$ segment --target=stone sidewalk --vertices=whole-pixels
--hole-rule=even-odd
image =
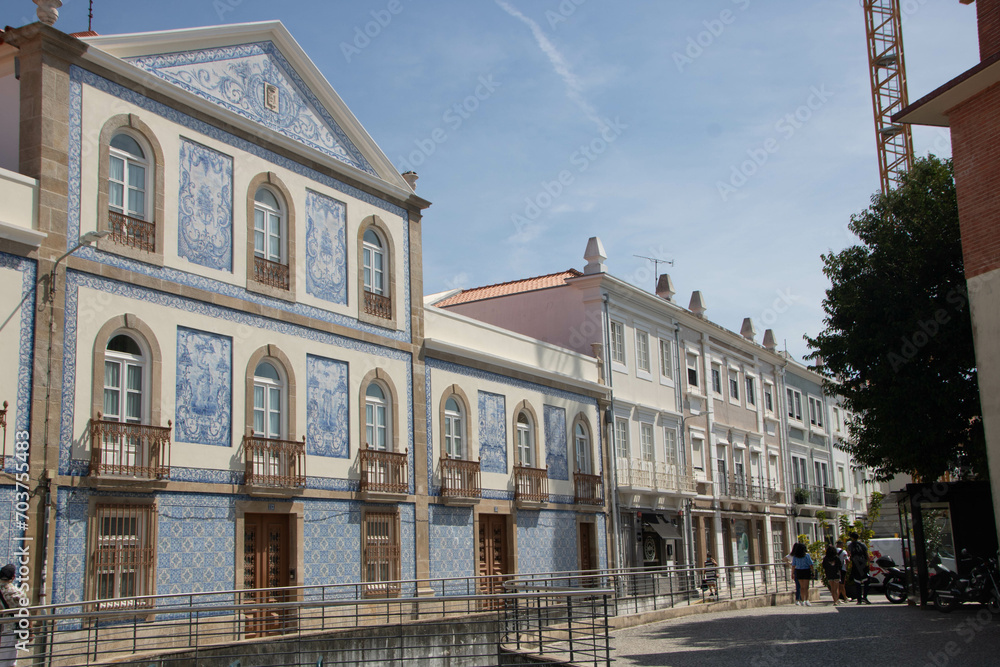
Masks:
[[[1000,665],[1000,619],[979,605],[964,605],[947,616],[931,608],[924,610],[906,605],[892,605],[879,593],[872,591],[870,606],[846,605],[834,607],[827,592],[811,608],[788,605],[696,615],[615,631],[613,637],[615,665],[694,667],[737,666],[764,667],[769,666],[834,665],[838,667],[911,665],[932,667]]]

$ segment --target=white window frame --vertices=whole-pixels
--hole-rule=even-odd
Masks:
[[[819,429],[824,429],[823,409],[824,407],[822,400],[810,395],[808,398],[808,402],[810,422],[811,425]]]
[[[829,469],[827,461],[818,461],[814,461],[814,469],[816,480],[816,485],[823,488],[829,487]]]
[[[789,418],[797,421],[802,422],[802,395],[800,391],[791,387],[786,387],[786,395],[788,402],[787,413]]]
[[[533,422],[530,413],[526,410],[520,410],[515,421],[516,428],[517,454],[520,467],[535,468],[534,433]]]
[[[640,422],[640,443],[641,457],[643,461],[654,463],[656,459],[655,454],[655,440],[653,424],[648,422]]]
[[[692,388],[698,393],[700,393],[699,376],[700,376],[699,365],[699,355],[691,352],[686,352],[686,368],[687,372],[686,381],[687,387]],[[694,382],[692,382],[692,373],[693,375]]]
[[[444,425],[445,455],[450,459],[465,460],[466,456],[464,424],[465,425],[463,401],[456,395],[452,394],[445,402],[444,419]],[[447,406],[451,401],[455,403],[457,409],[453,410]]]
[[[287,265],[287,217],[283,200],[280,194],[273,189],[260,185],[254,195],[254,255],[278,264]],[[275,199],[278,205],[277,209],[257,199],[261,191],[267,192]],[[277,253],[272,252],[270,241],[276,237],[279,247]],[[278,223],[278,229],[276,234],[272,231],[271,222],[276,219]],[[259,227],[258,220],[262,223]]]
[[[391,401],[391,395],[387,388],[372,380],[366,388],[365,395],[365,431],[368,448],[381,451],[392,451],[393,447],[392,436],[391,411],[390,407]],[[373,386],[377,387],[382,394],[382,398],[368,395],[368,390]]]
[[[649,333],[636,327],[635,332],[635,346],[636,366],[637,374],[641,373],[648,376],[651,371],[651,364],[649,344]]]
[[[133,342],[140,351],[140,355],[105,349],[104,389],[102,401],[103,412],[102,419],[137,424],[146,423],[149,407],[149,357],[142,343],[135,337],[123,332],[117,332],[108,338],[108,346],[119,336],[123,336]],[[132,368],[140,373],[140,390],[129,387],[128,379]],[[138,404],[140,413],[136,416],[128,413],[129,397],[139,394]],[[118,406],[117,414],[113,414],[108,411],[108,393],[117,394]],[[117,368],[118,376],[117,386],[108,384],[108,372],[109,364]]]
[[[772,414],[774,413],[774,400],[773,385],[770,383],[764,383],[763,391],[764,397],[764,403],[765,411]]]
[[[682,465],[683,463],[681,454],[678,448],[678,440],[675,426],[671,425],[665,425],[663,430],[664,434],[664,440],[665,462],[669,465]]]
[[[732,369],[728,369],[728,397],[731,404],[741,405],[740,393],[739,371]]]
[[[285,399],[287,391],[280,364],[265,358],[259,362],[254,370],[253,385],[253,430],[255,436],[271,439],[284,439],[287,431],[287,418],[285,406]],[[277,380],[263,376],[259,376],[257,372],[263,364],[269,365],[278,377]],[[263,426],[263,430],[258,429],[258,416]],[[276,398],[277,409],[273,406]]]
[[[722,396],[723,392],[721,376],[721,371],[722,367],[721,364],[713,362],[710,369],[711,379],[711,390],[714,395]]]
[[[660,366],[660,370],[661,378],[671,381],[673,381],[673,362],[672,343],[669,339],[659,338]]]
[[[744,380],[746,396],[746,402],[748,407],[756,407],[757,401],[756,394],[755,379],[752,375],[744,374]]]
[[[389,292],[386,250],[387,244],[376,227],[370,226],[364,232],[362,245],[363,251],[363,289],[370,293],[387,297]],[[372,244],[367,237],[369,233],[373,234],[379,245]]]
[[[151,149],[145,140],[135,133],[122,128],[114,132],[109,145],[108,186],[108,205],[109,209],[130,217],[146,221],[152,221],[150,213],[155,193],[151,193],[152,175],[154,162],[150,157]],[[143,211],[134,211],[129,206],[129,190],[139,190],[131,184],[129,177],[130,167],[142,168],[144,180],[142,184],[143,206]],[[127,136],[135,141],[144,155],[141,157],[133,155],[111,145],[119,134]],[[122,161],[122,181],[117,181],[112,178],[113,171],[111,164],[114,159]],[[121,205],[112,204],[113,186],[122,187],[122,200]]]
[[[692,434],[691,438],[692,452],[692,464],[694,469],[704,474],[705,468],[705,438],[702,436]]]
[[[615,417],[615,447],[618,458],[623,459],[630,459],[629,434],[629,419],[621,417]]]
[[[576,467],[579,472],[583,474],[592,474],[591,457],[590,433],[587,425],[582,421],[577,421],[574,427],[574,448],[576,460]]]
[[[614,320],[610,320],[610,343],[611,349],[610,354],[612,362],[624,366],[626,363],[626,356],[624,332],[624,323]]]
[[[792,478],[793,484],[796,488],[809,486],[808,467],[808,462],[806,458],[801,456],[791,455],[792,465]]]

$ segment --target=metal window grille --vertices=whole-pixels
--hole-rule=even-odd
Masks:
[[[137,601],[136,597],[154,595],[155,518],[156,514],[156,505],[98,504],[95,508],[89,533],[90,573],[89,599],[98,601],[97,609],[130,609],[147,604],[149,600]]]
[[[371,509],[365,511],[363,526],[363,573],[367,583],[366,590],[367,595],[383,597],[396,596],[400,594],[401,558],[401,549],[399,535],[399,520],[398,511],[394,509],[389,511]]]

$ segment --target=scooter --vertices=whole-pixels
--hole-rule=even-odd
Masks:
[[[947,614],[963,602],[978,602],[987,606],[994,613],[1000,612],[1000,576],[997,572],[998,562],[997,558],[986,559],[969,555],[967,551],[963,550],[959,561],[973,562],[969,578],[964,578],[942,566],[939,559],[933,563],[934,573],[930,586],[932,590],[934,607]]]
[[[876,564],[886,572],[885,576],[882,582],[884,594],[889,601],[894,604],[898,604],[904,602],[907,598],[907,591],[906,574],[904,570],[898,567],[890,556],[885,555],[876,559]]]

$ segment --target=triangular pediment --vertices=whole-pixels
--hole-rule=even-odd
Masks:
[[[390,184],[398,191],[413,192],[392,163],[375,143],[322,74],[279,21],[261,22],[117,35],[81,37],[83,41],[118,60],[128,64],[268,131],[246,128],[249,132],[275,133],[325,155],[337,163],[350,166]]]
[[[271,41],[166,54],[132,57],[125,60],[169,82],[286,136],[364,171],[375,174],[372,167]]]

